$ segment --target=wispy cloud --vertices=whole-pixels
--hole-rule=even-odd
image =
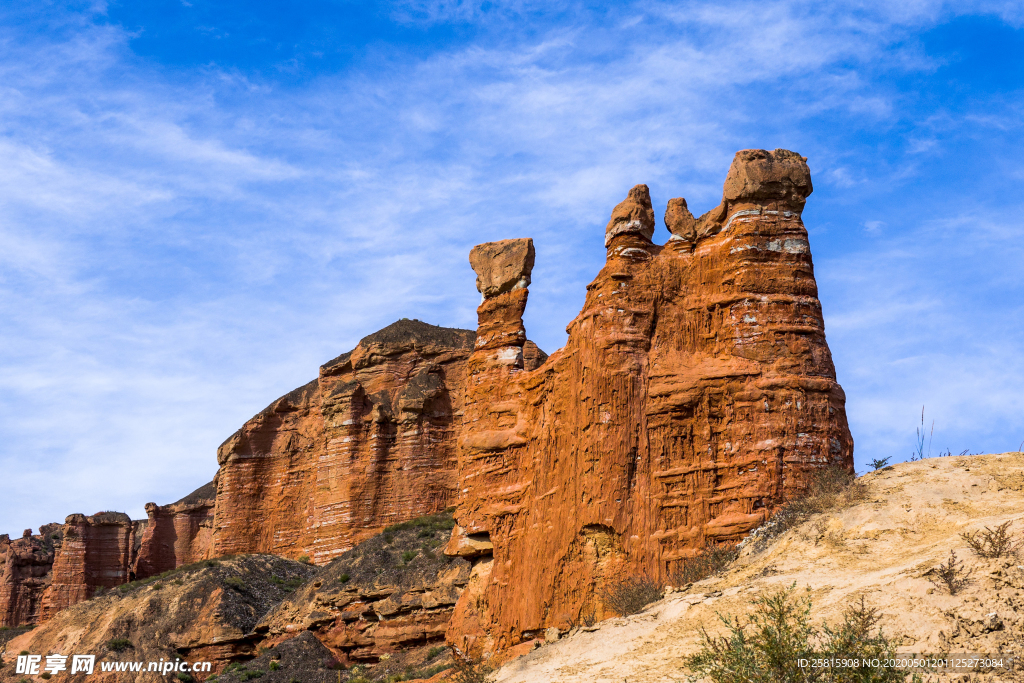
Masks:
[[[558,347],[604,257],[601,231],[611,207],[637,182],[649,182],[658,205],[683,194],[697,212],[714,206],[734,150],[749,147],[789,147],[809,156],[817,188],[806,210],[830,340],[847,394],[859,461],[902,452],[923,402],[954,450],[1008,448],[1019,405],[1009,378],[1020,375],[1024,343],[1006,322],[1023,286],[1014,280],[1021,233],[1008,179],[1021,177],[1019,111],[1010,100],[939,112],[892,83],[899,78],[926,78],[940,67],[914,37],[966,11],[1013,11],[1005,6],[884,3],[822,9],[819,3],[642,3],[602,13],[574,4],[407,2],[392,6],[402,23],[476,25],[481,32],[414,57],[381,49],[354,67],[287,86],[227,64],[182,73],[136,56],[126,30],[103,23],[103,8],[48,17],[60,30],[37,32],[11,21],[0,32],[0,337],[6,354],[0,369],[0,467],[13,481],[0,505],[0,523],[10,531],[110,506],[141,516],[143,502],[172,500],[213,476],[216,445],[272,399],[315,375],[317,365],[400,316],[472,328],[477,300],[465,255],[474,243],[512,236],[534,236],[539,254],[526,321],[531,335],[548,351]],[[983,141],[974,136],[981,120],[991,133]]]

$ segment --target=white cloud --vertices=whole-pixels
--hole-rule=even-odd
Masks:
[[[1000,301],[1019,301],[1019,222],[980,198],[941,218],[903,209],[919,196],[943,201],[943,188],[909,185],[931,171],[974,117],[984,116],[990,130],[1018,132],[1013,110],[984,110],[915,123],[918,135],[936,144],[917,148],[915,161],[880,152],[875,137],[909,115],[883,84],[892,70],[932,68],[909,37],[953,11],[940,3],[866,4],[823,12],[816,3],[642,4],[607,16],[566,5],[407,2],[395,6],[405,22],[502,22],[502,17],[564,12],[568,18],[535,35],[510,35],[440,51],[420,60],[384,57],[379,64],[286,88],[237,70],[210,68],[175,78],[130,58],[128,35],[83,21],[63,39],[34,44],[8,27],[0,35],[0,340],[7,358],[0,368],[0,467],[14,482],[0,507],[4,532],[110,506],[141,516],[142,503],[173,501],[213,475],[215,446],[272,399],[314,376],[319,363],[353,346],[358,338],[404,315],[446,325],[474,326],[476,297],[465,255],[474,243],[516,235],[535,237],[539,253],[527,316],[528,331],[548,352],[561,345],[588,283],[603,263],[602,230],[610,210],[638,181],[650,184],[660,211],[669,197],[684,195],[697,214],[716,205],[733,151],[748,147],[789,147],[810,156],[817,188],[807,211],[829,334],[858,442],[858,459],[900,453],[922,402],[937,421],[936,432],[975,448],[996,448],[1020,408],[1011,378],[1020,376],[1021,340],[996,319]],[[1009,154],[995,160],[1003,177],[1019,176],[1021,163]]]

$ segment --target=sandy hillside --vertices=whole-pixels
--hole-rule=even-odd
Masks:
[[[797,584],[798,588],[810,587],[814,606],[814,621],[835,620],[846,605],[862,596],[884,614],[883,627],[887,633],[903,635],[902,652],[1024,653],[1024,565],[1024,553],[1014,561],[976,558],[958,534],[1012,521],[1011,530],[1021,536],[1024,528],[1024,453],[1006,454],[948,457],[901,464],[861,477],[867,489],[864,500],[848,508],[815,517],[782,535],[760,552],[747,547],[729,573],[693,585],[686,593],[674,593],[634,617],[604,621],[594,631],[577,631],[504,666],[494,679],[502,683],[648,683],[686,680],[682,658],[698,650],[700,625],[715,633],[724,631],[715,613],[734,614],[750,612],[749,599],[759,591]],[[925,573],[947,559],[951,548],[974,570],[973,584],[954,597],[934,587]],[[1023,676],[988,675],[979,680],[1024,680]]]

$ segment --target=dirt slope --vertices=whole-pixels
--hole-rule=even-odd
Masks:
[[[750,612],[750,598],[759,591],[787,586],[810,587],[815,621],[836,620],[844,607],[862,596],[885,615],[882,624],[886,633],[903,635],[902,652],[967,652],[1024,655],[1024,554],[1013,560],[987,560],[975,557],[958,534],[1011,521],[1014,534],[1024,533],[1024,452],[990,455],[937,458],[894,466],[861,477],[867,492],[863,501],[843,510],[817,516],[781,536],[760,552],[748,546],[728,573],[693,585],[684,593],[674,593],[635,616],[600,622],[594,631],[577,631],[504,666],[494,678],[501,683],[657,683],[686,680],[683,658],[699,650],[701,624],[713,632],[724,631],[715,613],[738,614]],[[974,572],[972,585],[954,597],[934,587],[928,571],[948,558],[951,548]],[[983,675],[979,680],[1024,680],[1018,675]]]

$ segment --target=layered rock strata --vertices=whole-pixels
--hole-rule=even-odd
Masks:
[[[156,575],[207,558],[211,553],[216,487],[211,482],[178,501],[164,506],[148,503],[145,508],[148,516],[148,521],[142,534],[137,555],[132,567],[132,577],[140,579]]]
[[[170,680],[167,675],[154,672],[102,672],[100,662],[121,661],[172,661],[177,658],[190,662],[211,662],[213,672],[219,672],[231,662],[250,659],[256,655],[260,638],[252,631],[260,618],[298,585],[314,576],[318,570],[308,565],[269,555],[256,555],[207,562],[181,570],[163,580],[127,585],[66,609],[52,619],[8,643],[6,662],[14,661],[10,654],[25,650],[31,653],[96,654],[97,663],[93,675],[78,674],[69,680],[105,683],[155,683]],[[127,641],[131,645],[126,649],[111,649],[110,642],[116,640]],[[13,668],[0,669],[0,680],[8,681],[3,672],[13,672]],[[195,679],[205,680],[210,674],[196,674]]]
[[[0,627],[12,627],[36,623],[40,616],[43,595],[50,582],[50,575],[56,551],[61,547],[60,524],[49,524],[42,527],[39,535],[33,536],[30,529],[25,530],[21,538],[11,541],[7,534],[0,535]]]
[[[471,651],[506,649],[549,628],[604,610],[596,596],[611,578],[641,574],[663,578],[705,545],[736,542],[787,500],[803,494],[814,472],[830,464],[852,469],[853,444],[845,416],[845,397],[835,378],[801,212],[812,187],[806,160],[789,150],[738,152],[727,177],[721,205],[695,219],[682,198],[669,201],[666,222],[672,237],[664,247],[653,244],[654,216],[647,187],[639,184],[614,210],[605,231],[607,264],[589,286],[583,311],[567,326],[568,343],[534,370],[525,366],[523,320],[533,250],[483,245],[474,254],[513,254],[517,263],[470,257],[482,295],[476,344],[466,368],[465,415],[458,453],[460,495],[449,553],[476,558],[479,580],[462,594],[449,633],[449,642]]]
[[[44,622],[65,608],[86,600],[94,594],[98,588],[111,588],[127,583],[135,555],[140,526],[123,513],[102,512],[91,516],[76,514],[68,516],[62,528],[62,544],[54,559],[49,584],[43,596],[39,622]]]
[[[447,508],[455,496],[455,440],[460,424],[465,362],[473,348],[474,332],[438,327],[413,320],[402,320],[361,340],[355,349],[321,366],[318,378],[275,401],[226,441],[218,451],[217,497],[213,537],[213,556],[264,551],[295,558],[307,555],[317,564],[326,563],[385,526]]]
[[[365,541],[321,570],[315,579],[300,588],[264,617],[254,631],[264,637],[261,647],[286,641],[299,633],[311,631],[344,663],[372,663],[412,648],[442,645],[457,601],[471,578],[471,564],[464,559],[447,557],[440,552],[448,536],[452,522],[450,514],[417,520],[422,524],[405,524]]]

